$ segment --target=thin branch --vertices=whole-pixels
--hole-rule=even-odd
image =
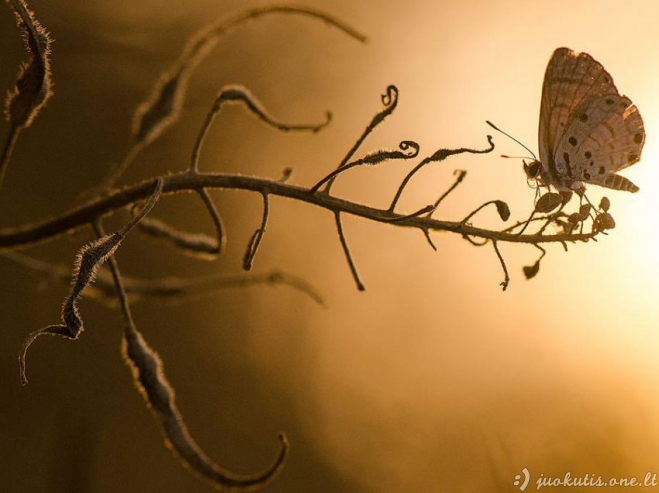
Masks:
[[[505,261],[498,248],[497,241],[493,239],[492,243],[495,251],[498,257],[504,272],[504,281],[500,283],[503,291],[506,291],[510,281],[509,273],[508,272]]]
[[[135,135],[155,133],[149,128],[144,128],[145,117],[152,111],[156,110],[160,100],[166,99],[179,102],[179,107],[182,103],[188,79],[193,70],[210,51],[224,34],[249,20],[272,14],[283,14],[302,15],[321,20],[334,27],[360,42],[366,42],[366,37],[341,21],[321,11],[302,6],[292,5],[274,5],[244,11],[229,19],[219,21],[203,29],[194,35],[188,42],[177,62],[163,75],[153,91],[150,97],[142,106],[138,113],[136,120],[137,127],[134,131]],[[167,127],[177,119],[177,113],[174,107],[171,111],[171,119],[162,122],[158,121],[155,125]],[[158,128],[156,137],[161,134],[164,128]],[[178,106],[165,101],[165,106]]]
[[[164,301],[178,304],[192,298],[207,294],[220,289],[230,289],[265,284],[273,286],[280,285],[287,285],[307,295],[314,301],[322,306],[326,306],[325,301],[317,289],[303,279],[278,270],[258,274],[253,273],[230,276],[219,275],[190,278],[167,277],[159,279],[147,280],[132,278],[125,278],[126,290],[132,302],[144,300]],[[99,298],[107,297],[107,287],[106,278],[101,271],[96,286],[101,292]]]
[[[304,293],[321,306],[327,305],[322,296],[316,288],[303,279],[279,270],[274,270],[260,274],[218,275],[211,275],[188,278],[176,277],[168,277],[149,279],[122,276],[125,289],[131,303],[146,301],[178,303],[222,289],[228,289],[265,284],[272,286],[287,285]],[[71,278],[71,270],[63,265],[46,262],[13,250],[0,251],[0,256],[19,264],[41,274],[53,282],[69,283]],[[111,307],[116,306],[116,291],[111,276],[102,266],[97,275],[95,283],[87,288],[85,296]]]
[[[392,85],[387,87],[385,94],[381,95],[381,100],[384,107],[372,120],[365,130],[345,156],[337,168],[338,170],[344,167],[350,160],[356,151],[361,145],[368,135],[388,116],[395,110],[398,102],[398,90],[396,86]],[[334,176],[329,179],[321,193],[329,195],[330,190],[336,177]],[[314,187],[314,192],[318,191],[318,188]]]
[[[262,122],[281,131],[311,131],[316,132],[329,124],[331,120],[331,113],[327,112],[325,121],[318,124],[288,124],[277,121],[271,116],[263,106],[249,90],[242,86],[236,85],[230,85],[222,88],[207,115],[198,135],[191,158],[190,167],[190,171],[194,173],[198,172],[198,164],[200,152],[211,125],[225,103],[244,103],[250,112]]]
[[[546,254],[546,250],[542,247],[539,245],[535,244],[532,246],[534,246],[541,251],[541,255],[538,259],[537,261],[539,262]]]
[[[431,248],[435,251],[437,251],[437,248],[432,239],[428,230],[429,229],[423,228],[421,228],[422,232],[423,232],[425,237]]]
[[[480,243],[474,240],[468,235],[463,235],[463,238],[474,246],[480,247],[485,245],[491,240],[487,239],[483,239]]]
[[[215,239],[201,233],[190,233],[179,230],[173,227],[161,220],[156,218],[145,218],[139,225],[140,232],[150,238],[166,240],[170,244],[182,252],[189,255],[201,258],[215,258],[218,252],[218,245]]]
[[[428,213],[429,218],[434,211],[448,195],[460,185],[466,176],[467,172],[463,170],[455,170],[453,173],[458,175],[455,181],[452,186],[441,195],[437,200],[434,205],[434,209]]]
[[[251,238],[245,253],[243,263],[243,269],[248,271],[252,269],[253,261],[261,243],[263,237],[266,231],[266,228],[269,217],[269,198],[266,192],[262,193],[263,203],[263,211],[262,220],[260,228],[255,231]]]
[[[283,131],[308,130],[316,132],[328,124],[332,116],[328,111],[326,121],[319,124],[285,124],[274,119],[254,96],[245,87],[233,85],[224,87],[220,92],[208,113],[198,135],[190,160],[189,172],[194,175],[198,174],[198,167],[201,150],[209,129],[215,118],[226,102],[243,102],[254,116],[266,124]],[[177,246],[196,255],[198,253],[215,255],[220,253],[225,242],[223,224],[218,212],[211,198],[205,189],[197,190],[212,217],[217,234],[217,240],[215,244],[204,235],[193,235],[179,231],[163,222],[153,219],[145,222],[142,226],[143,231],[155,237],[168,238]],[[257,231],[252,240],[257,249],[263,233]],[[245,264],[248,271],[251,267],[251,258],[246,257]]]
[[[327,175],[311,188],[311,192],[315,193],[326,183],[332,181],[340,174],[354,167],[362,165],[375,165],[380,164],[388,160],[399,159],[409,159],[417,157],[420,147],[418,143],[411,141],[402,141],[399,145],[400,151],[393,151],[381,150],[370,154],[360,159],[346,164],[337,168]]]
[[[397,223],[409,219],[422,216],[431,214],[435,209],[435,205],[428,205],[417,211],[410,214],[388,220],[384,220],[383,222],[393,223]]]
[[[102,191],[111,188],[135,159],[140,152],[158,138],[179,119],[184,102],[188,82],[194,70],[218,42],[223,35],[249,20],[272,14],[302,15],[320,20],[364,44],[367,40],[365,36],[337,19],[321,11],[302,6],[290,5],[279,6],[275,5],[244,11],[231,18],[218,21],[200,30],[190,38],[176,63],[160,76],[147,98],[138,107],[133,118],[129,151],[124,159],[115,169],[111,170],[99,188]]]
[[[170,244],[181,250],[185,254],[201,258],[215,259],[222,251],[226,242],[223,222],[217,210],[213,201],[208,192],[205,188],[195,190],[202,200],[209,213],[216,232],[216,237],[212,238],[202,233],[190,233],[183,231],[177,229],[167,223],[156,218],[145,218],[140,222],[139,227],[140,231],[152,238],[167,240]]]
[[[434,162],[442,161],[453,155],[465,153],[478,154],[485,154],[491,152],[494,148],[492,136],[488,135],[487,138],[490,147],[482,150],[468,148],[450,149],[441,149],[437,151],[432,155],[422,160],[416,167],[412,169],[404,179],[398,189],[389,208],[389,210],[393,212],[404,190],[408,183],[415,174],[428,164]]]
[[[525,225],[528,221],[529,220],[524,220],[522,221],[518,221],[514,224],[501,231],[506,232],[511,232],[518,228],[519,227]],[[532,217],[531,222],[543,221],[548,218],[547,216],[544,216],[540,217]]]
[[[2,156],[0,159],[0,189],[3,183],[7,168],[20,134],[21,127],[17,127],[11,126],[10,130],[4,145],[2,152]]]
[[[335,221],[341,244],[352,274],[354,280],[355,280],[357,287],[359,291],[364,291],[365,287],[361,281],[355,264],[353,260],[343,231],[340,213],[336,211],[335,216]]]
[[[489,205],[495,205],[500,216],[502,220],[506,221],[510,215],[510,211],[506,203],[500,200],[492,200],[487,202],[486,202],[470,213],[461,221],[464,224],[481,210]]]
[[[389,211],[368,206],[319,193],[313,195],[308,188],[262,178],[228,174],[204,173],[193,175],[187,172],[163,176],[163,195],[184,191],[194,191],[204,188],[214,188],[242,190],[290,198],[324,208],[336,213],[345,213],[380,222],[389,222],[398,215]],[[54,218],[46,219],[35,223],[0,229],[0,248],[24,246],[50,240],[92,222],[98,217],[131,205],[150,196],[153,190],[153,179],[148,179],[119,190],[115,190],[76,207]],[[504,231],[494,231],[464,224],[460,222],[438,220],[424,217],[412,217],[395,223],[396,226],[409,227],[448,232],[504,242],[519,243],[540,243],[586,241],[596,236],[599,232],[541,235],[536,234],[520,235]]]
[[[214,226],[216,233],[216,247],[214,253],[221,254],[224,249],[227,239],[226,241],[225,227],[221,216],[214,202],[207,189],[203,188],[196,191],[198,192],[208,211]]]

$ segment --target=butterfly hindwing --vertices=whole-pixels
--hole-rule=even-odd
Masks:
[[[627,97],[614,94],[609,94],[593,100],[587,100],[573,112],[562,136],[555,149],[554,160],[558,171],[565,170],[566,183],[577,181],[591,183],[610,188],[629,191],[638,191],[637,186],[622,177],[613,178],[615,172],[639,161],[645,137],[643,123],[637,108]]]

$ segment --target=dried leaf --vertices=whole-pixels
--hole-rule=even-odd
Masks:
[[[610,201],[607,197],[603,196],[601,200],[599,205],[599,209],[605,212],[608,212],[610,208]]]
[[[610,229],[614,229],[616,225],[614,219],[610,214],[605,212],[596,216],[593,225],[593,231],[598,233]]]
[[[540,197],[537,202],[535,206],[535,212],[542,213],[548,213],[554,210],[558,207],[563,203],[563,197],[558,193],[548,192]]]
[[[585,204],[580,207],[579,211],[578,216],[581,221],[585,221],[589,216],[591,209],[592,208],[590,204]]]
[[[536,276],[538,274],[539,270],[540,263],[539,261],[537,262],[531,266],[524,266],[523,269],[524,274],[527,280],[532,278]]]
[[[139,105],[134,116],[131,137],[135,144],[141,146],[146,146],[154,140],[168,127],[177,120],[181,109],[189,72],[183,67],[174,71],[174,73],[166,73],[161,76],[146,101]]]
[[[494,202],[496,206],[498,214],[502,220],[503,221],[507,221],[510,217],[511,214],[509,206],[504,202],[500,200],[495,200]]]
[[[175,393],[164,374],[162,361],[156,352],[150,348],[140,333],[133,327],[128,327],[124,332],[124,338],[122,342],[122,352],[133,373],[135,383],[160,426],[168,446],[180,459],[195,472],[218,488],[228,491],[251,490],[260,488],[275,478],[282,469],[290,447],[284,434],[280,434],[281,449],[273,464],[263,472],[252,476],[238,476],[221,467],[205,454],[191,436],[175,402]]]
[[[141,232],[155,238],[159,238],[168,240],[176,247],[180,249],[184,253],[194,256],[215,258],[221,249],[216,239],[210,237],[202,233],[189,233],[178,230],[166,223],[158,219],[146,217],[142,220],[138,226]]]
[[[139,214],[135,217],[119,231],[109,234],[82,247],[77,253],[73,273],[73,286],[63,305],[61,317],[63,323],[56,325],[52,325],[33,332],[27,337],[22,346],[19,358],[21,380],[23,385],[27,384],[25,362],[26,352],[35,339],[42,335],[57,335],[72,339],[77,339],[84,329],[77,305],[82,296],[83,291],[94,282],[99,267],[113,254],[130,230],[152,209],[159,197],[163,186],[163,180],[159,178],[154,192]]]
[[[29,10],[24,0],[6,0],[15,11],[18,26],[23,32],[26,49],[31,55],[29,61],[22,63],[18,72],[14,88],[10,90],[5,101],[5,115],[14,129],[28,128],[52,94],[51,89],[52,84],[50,62],[49,58],[51,39],[48,33]]]
[[[559,194],[561,195],[562,199],[562,204],[565,205],[570,201],[574,194],[572,191],[560,191]]]
[[[201,30],[190,39],[177,63],[160,77],[148,98],[137,108],[132,127],[132,139],[137,146],[146,146],[158,137],[172,124],[178,119],[186,91],[187,84],[192,72],[226,32],[253,18],[276,13],[303,15],[321,20],[364,43],[366,38],[349,27],[325,13],[304,7],[290,6],[269,6],[245,11],[233,18],[215,23]]]

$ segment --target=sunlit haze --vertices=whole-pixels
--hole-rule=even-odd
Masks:
[[[485,202],[499,198],[511,206],[511,223],[529,217],[536,191],[528,185],[521,159],[503,159],[501,155],[528,156],[522,147],[484,123],[489,120],[538,153],[538,124],[543,74],[553,50],[562,46],[589,53],[610,72],[618,89],[638,106],[647,133],[641,161],[620,173],[641,187],[637,194],[587,186],[594,204],[608,196],[616,228],[588,243],[548,244],[537,277],[526,281],[521,268],[533,264],[541,253],[531,245],[498,242],[511,279],[506,293],[499,287],[505,275],[491,243],[477,248],[457,234],[431,233],[435,251],[420,231],[343,215],[343,230],[366,291],[357,291],[330,212],[303,202],[272,196],[267,232],[254,263],[254,272],[284,271],[313,285],[325,298],[325,308],[291,286],[255,286],[215,291],[178,304],[134,303],[134,321],[161,356],[191,433],[210,456],[238,474],[264,469],[277,451],[276,433],[287,432],[292,449],[283,473],[263,492],[436,492],[520,491],[514,477],[530,470],[532,491],[539,476],[642,477],[659,471],[659,5],[653,0],[629,2],[411,1],[352,2],[307,1],[369,36],[363,45],[318,20],[280,15],[250,21],[220,40],[191,77],[180,121],[141,155],[121,179],[121,186],[186,168],[198,130],[220,86],[244,84],[279,120],[316,123],[332,110],[332,124],[318,133],[279,132],[264,126],[237,105],[222,111],[211,126],[199,169],[279,179],[285,167],[293,168],[290,183],[308,188],[335,168],[382,106],[380,97],[391,83],[399,89],[398,108],[361,144],[357,157],[410,140],[418,142],[422,158],[441,148],[487,149],[490,134],[496,147],[490,154],[461,154],[428,166],[412,179],[396,210],[409,214],[433,202],[456,181],[455,169],[467,171],[465,179],[436,210],[434,218],[458,221]],[[16,357],[27,333],[57,321],[67,286],[0,257],[2,335],[0,484],[12,491],[213,491],[176,463],[134,387],[119,351],[122,316],[88,298],[81,303],[86,329],[78,342],[42,337],[30,351],[30,386],[19,387]],[[124,155],[133,112],[159,77],[176,60],[188,38],[208,23],[268,2],[188,1],[30,2],[30,7],[53,35],[54,97],[17,146],[0,193],[0,229],[62,213]],[[116,255],[125,275],[150,278],[240,274],[246,245],[261,221],[262,203],[259,193],[212,190],[227,227],[227,253],[211,262],[188,257],[135,232]],[[419,159],[357,168],[340,175],[331,191],[336,197],[386,209],[401,181]],[[152,214],[187,230],[212,233],[212,225],[197,194],[164,197]],[[0,92],[10,88],[24,52],[10,8],[0,6]],[[37,258],[70,267],[77,249],[94,236],[85,229],[24,251]],[[499,230],[507,226],[491,207],[471,218],[472,224]],[[118,227],[129,217],[123,212],[105,222],[107,230]]]

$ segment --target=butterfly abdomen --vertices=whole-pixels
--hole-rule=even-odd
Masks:
[[[622,176],[618,175],[610,175],[606,177],[603,185],[608,188],[624,191],[628,191],[634,193],[639,191],[639,187],[626,178]]]

